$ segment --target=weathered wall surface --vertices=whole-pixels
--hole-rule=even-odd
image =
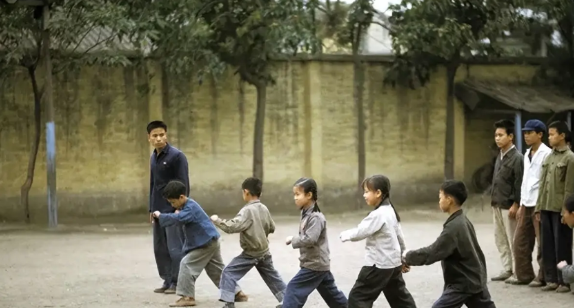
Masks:
[[[256,95],[255,89],[230,75],[215,83],[199,84],[164,75],[155,65],[133,69],[91,67],[75,73],[57,75],[55,92],[57,135],[57,166],[59,213],[66,216],[99,216],[131,212],[146,212],[149,184],[149,148],[145,127],[150,120],[163,119],[169,124],[169,142],[185,152],[189,160],[192,195],[210,212],[234,212],[243,204],[239,193],[241,181],[251,174]],[[352,63],[343,62],[295,62],[277,62],[274,72],[277,83],[268,89],[264,156],[265,181],[263,201],[275,212],[294,212],[290,185],[301,176],[313,176],[320,184],[319,198],[325,209],[339,210],[355,208],[353,196],[357,182],[357,123],[353,99]],[[440,69],[424,88],[414,90],[383,86],[385,66],[379,63],[369,63],[364,90],[364,106],[366,118],[366,142],[367,174],[384,173],[392,179],[393,198],[398,201],[415,201],[435,198],[437,186],[443,179],[446,87],[445,73]],[[20,187],[24,181],[33,131],[32,92],[28,76],[20,72],[12,78],[0,80],[0,216],[10,219],[22,216],[19,201]],[[484,149],[492,140],[492,119],[468,120],[462,103],[458,102],[456,118],[456,177],[466,178],[483,158]],[[32,215],[46,216],[45,136],[42,140],[31,198]],[[474,66],[458,74],[503,76],[508,79],[527,78],[532,71],[529,67]]]

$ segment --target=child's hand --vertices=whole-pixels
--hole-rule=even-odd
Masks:
[[[568,265],[566,261],[560,261],[562,262],[558,263],[557,267],[560,271],[561,270],[566,266]]]
[[[175,214],[181,213],[180,212],[180,210],[175,210]]]
[[[401,272],[404,273],[408,273],[410,270],[410,266],[403,262],[402,268]]]
[[[286,239],[286,245],[290,245],[292,241],[293,237],[294,236],[288,236]]]
[[[159,211],[155,211],[154,210],[153,215],[155,218],[159,218],[159,217],[161,213]]]
[[[219,219],[218,215],[212,215],[210,218],[213,222],[217,221]]]
[[[339,237],[342,242],[345,242],[349,240],[349,237],[347,236],[345,232],[342,232]]]

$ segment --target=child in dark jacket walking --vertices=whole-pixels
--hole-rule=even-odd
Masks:
[[[301,178],[295,184],[293,188],[295,202],[302,215],[298,236],[289,236],[286,240],[286,244],[300,250],[300,270],[291,280],[288,284],[283,302],[283,308],[303,308],[309,295],[316,289],[330,308],[347,308],[347,298],[337,287],[333,276],[330,270],[330,255],[327,236],[326,221],[325,217],[321,212],[317,203],[317,183],[311,178]]]
[[[432,245],[413,251],[406,251],[403,256],[406,264],[413,266],[431,265],[436,262],[441,261],[445,286],[444,290],[440,298],[433,304],[432,308],[459,308],[465,305],[470,308],[496,308],[487,287],[487,275],[485,258],[477,239],[474,227],[460,208],[467,198],[467,188],[461,181],[449,180],[442,184],[439,193],[439,206],[442,211],[450,215],[444,225],[442,233]]]

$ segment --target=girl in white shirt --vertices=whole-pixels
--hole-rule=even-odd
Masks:
[[[366,239],[366,247],[365,264],[362,268],[348,298],[348,308],[356,308],[371,307],[382,291],[391,308],[417,308],[413,298],[407,289],[402,276],[408,269],[403,267],[402,256],[405,246],[400,225],[400,218],[390,200],[390,180],[384,175],[375,175],[364,180],[362,185],[364,190],[363,196],[367,204],[375,208],[356,228],[342,232],[340,238],[343,242],[350,241],[358,241]]]

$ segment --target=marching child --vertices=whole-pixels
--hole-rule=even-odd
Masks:
[[[441,296],[433,305],[432,308],[459,308],[465,305],[470,308],[496,308],[487,287],[487,275],[485,258],[477,239],[474,227],[463,212],[461,207],[466,200],[468,194],[464,182],[453,180],[447,180],[442,185],[439,191],[439,206],[441,210],[450,215],[443,227],[443,231],[434,243],[429,246],[412,251],[405,251],[404,256],[404,262],[410,266],[430,265],[441,260],[445,287]]]
[[[566,199],[563,209],[563,223],[567,225],[571,228],[574,228],[574,193]],[[563,279],[565,283],[574,283],[574,266],[569,262],[563,259],[557,266],[558,270],[560,270],[562,274]],[[574,293],[574,290],[571,292]]]
[[[230,220],[221,219],[216,215],[210,216],[213,223],[226,233],[240,233],[240,245],[243,250],[241,254],[233,259],[223,270],[220,286],[220,301],[225,302],[224,307],[235,307],[234,302],[235,291],[238,286],[238,281],[246,275],[253,267],[257,269],[262,278],[278,301],[282,302],[286,286],[280,275],[274,267],[269,247],[268,235],[275,232],[275,225],[267,207],[259,201],[262,191],[262,180],[252,177],[245,180],[242,185],[243,198],[247,203],[239,212],[236,217]]]
[[[195,281],[204,269],[211,280],[218,288],[224,265],[221,255],[219,237],[219,233],[199,204],[192,199],[187,197],[187,190],[186,185],[178,181],[170,181],[163,190],[162,195],[176,209],[176,213],[161,213],[157,211],[153,212],[153,216],[157,218],[162,227],[167,227],[182,224],[184,232],[185,240],[183,247],[184,256],[181,260],[176,293],[182,297],[169,307],[182,307],[195,306]],[[237,285],[232,297],[237,301],[246,301],[247,297]]]
[[[282,308],[302,308],[305,304],[308,296],[316,289],[330,308],[347,308],[347,298],[337,287],[333,276],[330,270],[330,255],[327,236],[326,220],[317,203],[317,184],[312,178],[301,178],[294,185],[293,190],[295,202],[302,215],[298,236],[288,236],[285,243],[300,251],[300,270],[288,283]]]
[[[352,289],[349,294],[348,308],[354,308],[371,307],[382,291],[391,308],[416,308],[415,301],[407,289],[402,276],[403,269],[406,273],[407,268],[403,268],[402,253],[406,249],[400,224],[400,218],[393,205],[390,198],[390,180],[384,175],[375,175],[364,180],[362,184],[364,191],[363,197],[368,205],[375,208],[356,228],[342,232],[339,237],[343,242],[350,241],[356,242],[366,239],[366,251],[365,262]]]

